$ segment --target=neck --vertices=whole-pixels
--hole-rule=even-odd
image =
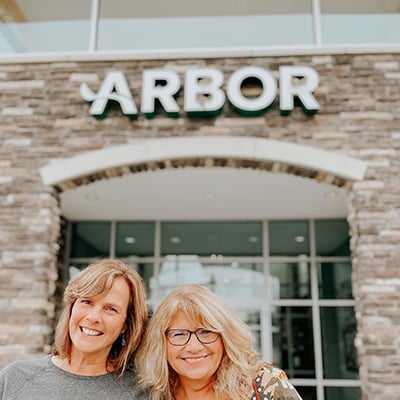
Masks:
[[[182,384],[176,389],[175,396],[175,400],[214,400],[216,399],[214,391],[211,382],[205,385],[187,384]]]
[[[72,355],[70,359],[66,358],[60,358],[57,356],[53,356],[52,361],[55,365],[62,369],[66,371],[77,375],[94,376],[102,375],[107,373],[111,371],[111,370],[107,368],[107,362],[104,360],[91,359],[87,359],[83,356],[78,357]]]

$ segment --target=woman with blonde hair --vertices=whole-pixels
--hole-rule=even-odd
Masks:
[[[151,400],[186,400],[207,399],[226,400],[233,399],[246,400],[251,399],[302,400],[283,371],[261,360],[253,346],[253,336],[248,326],[228,309],[217,296],[203,286],[192,284],[180,286],[170,291],[166,297],[157,308],[152,317],[137,356],[136,361],[140,385],[149,392]]]
[[[71,279],[64,292],[64,307],[56,329],[53,354],[39,359],[14,362],[3,369],[0,374],[0,399],[61,400],[82,400],[113,399],[126,400],[143,399],[143,394],[137,391],[134,383],[136,378],[133,368],[133,359],[145,329],[148,313],[144,285],[138,273],[120,261],[106,258],[92,264]]]

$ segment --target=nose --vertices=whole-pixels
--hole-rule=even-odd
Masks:
[[[94,307],[92,307],[88,312],[86,316],[86,318],[88,321],[95,322],[99,321],[101,317],[100,316],[100,311],[98,308]]]
[[[201,349],[203,348],[203,344],[199,341],[195,334],[196,333],[192,333],[187,344],[186,343],[186,348],[190,350],[194,350]]]

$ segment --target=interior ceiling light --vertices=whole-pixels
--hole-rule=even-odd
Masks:
[[[338,197],[338,192],[335,190],[331,190],[324,193],[325,198],[333,199]]]
[[[305,241],[305,237],[303,235],[299,235],[294,237],[294,241],[298,243],[303,243]]]
[[[259,237],[257,236],[250,236],[249,238],[248,236],[248,241],[251,243],[257,243],[259,241]]]
[[[181,238],[179,237],[174,236],[169,238],[170,243],[177,244],[179,244],[181,242]]]
[[[124,238],[125,243],[128,244],[134,244],[136,242],[136,238],[131,236],[128,236]]]

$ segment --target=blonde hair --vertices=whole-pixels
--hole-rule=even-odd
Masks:
[[[120,337],[115,341],[108,356],[107,362],[114,366],[116,375],[120,378],[128,365],[133,365],[133,356],[135,351],[139,345],[146,326],[148,313],[145,290],[142,279],[136,271],[118,260],[110,259],[103,259],[90,265],[70,280],[64,292],[64,307],[56,328],[53,354],[70,360],[72,345],[71,339],[69,333],[69,322],[73,306],[77,299],[87,297],[92,298],[105,295],[109,292],[113,283],[116,278],[123,278],[130,288],[130,298],[127,312],[126,323],[126,329],[124,333],[125,345]]]
[[[214,293],[200,285],[191,284],[180,286],[170,291],[158,307],[151,318],[145,336],[139,349],[135,360],[140,384],[143,388],[149,391],[151,400],[173,400],[175,390],[180,378],[168,364],[166,356],[166,340],[165,331],[169,328],[172,321],[178,313],[182,313],[191,322],[196,326],[220,332],[224,348],[224,355],[214,377],[213,388],[217,399],[248,399],[251,393],[252,380],[259,369],[261,362],[253,346],[253,336],[249,327],[232,313]]]

